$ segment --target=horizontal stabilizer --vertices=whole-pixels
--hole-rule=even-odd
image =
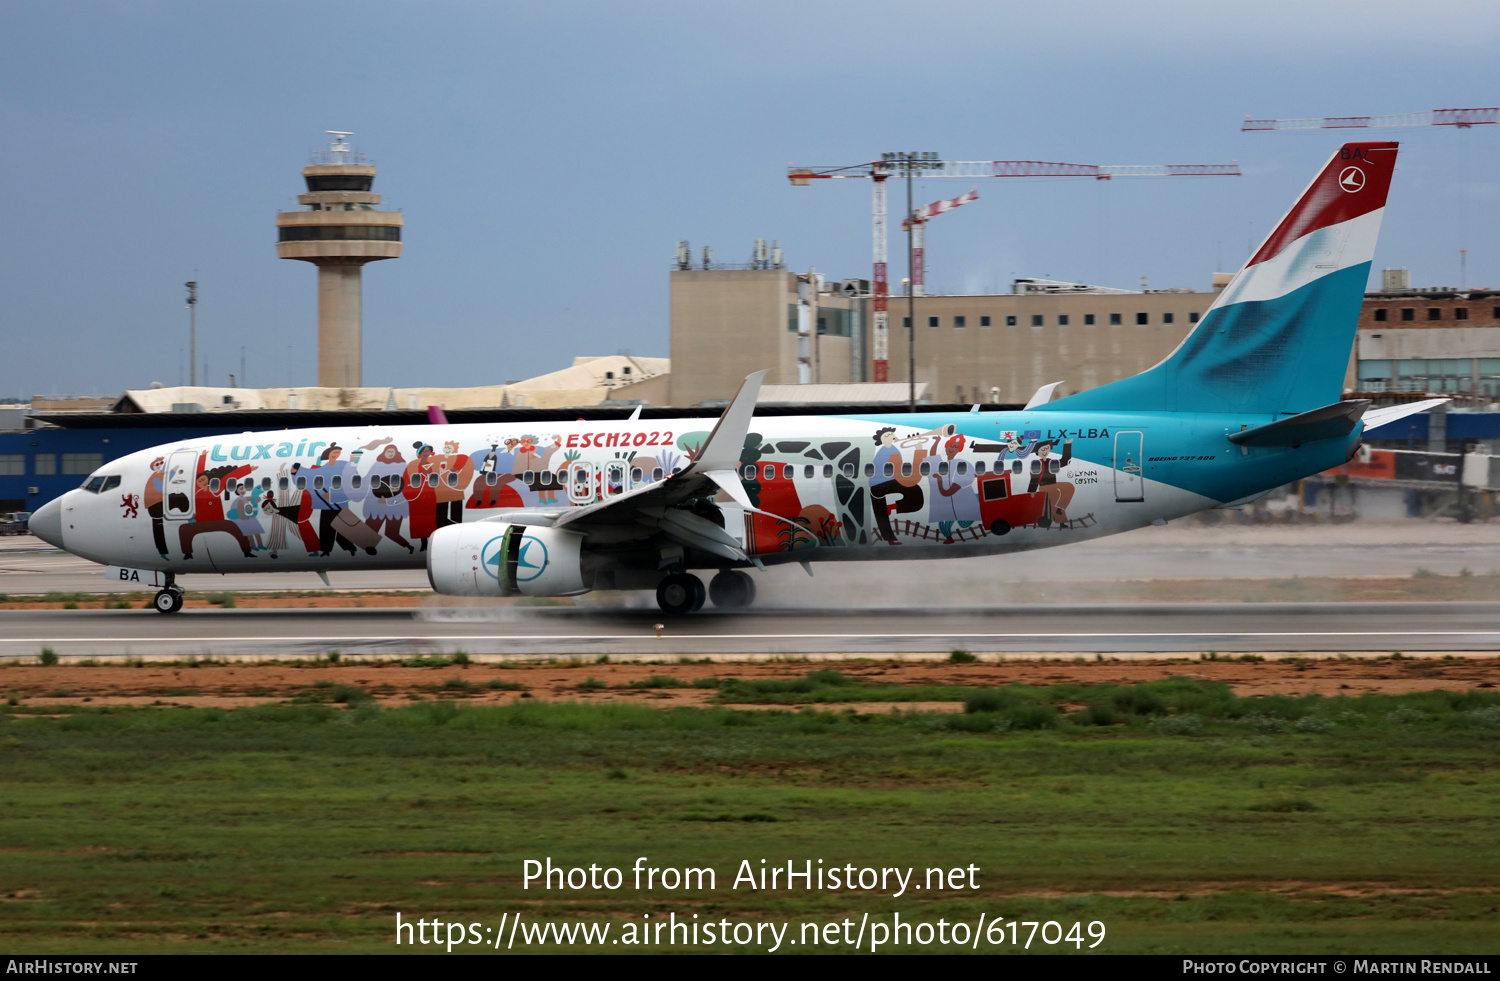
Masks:
[[[1364,414],[1365,428],[1366,433],[1376,428],[1394,422],[1411,415],[1420,413],[1452,400],[1445,398],[1435,398],[1408,403],[1371,409]]]
[[[1353,430],[1371,404],[1369,400],[1352,400],[1338,402],[1249,429],[1229,434],[1228,439],[1235,444],[1247,446],[1297,446],[1314,441],[1345,436]]]

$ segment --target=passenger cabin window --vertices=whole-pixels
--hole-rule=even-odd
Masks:
[[[428,476],[428,485],[434,488],[438,486],[439,476],[437,473],[430,473]]]
[[[782,466],[782,475],[783,479],[789,480],[793,479],[794,467],[790,463]]]
[[[895,472],[893,462],[888,461],[884,464],[883,471],[883,476],[887,478],[893,477]]]
[[[976,475],[983,475],[986,471],[986,463],[982,460],[976,462],[974,469]],[[999,465],[997,463],[997,470]]]
[[[631,469],[631,479],[632,485],[642,484],[644,478],[644,473],[642,468],[637,467]]]
[[[1012,471],[1016,474],[1021,474],[1023,470],[1023,465],[1021,460],[1014,460],[1012,463]]]
[[[272,487],[272,479],[268,476],[262,478],[261,484],[262,490],[269,491]]]
[[[852,480],[856,475],[855,465],[851,463],[847,463],[842,466],[842,471],[845,477]]]
[[[923,476],[929,476],[931,472],[931,466],[929,462],[923,461],[920,465],[920,474]],[[910,470],[910,464],[903,464],[903,473],[909,476]]]
[[[763,478],[769,481],[775,479],[775,465],[768,464],[763,467]]]
[[[824,479],[831,479],[834,474],[834,468],[832,464],[825,464],[823,468],[823,475]]]
[[[363,481],[362,475],[356,474],[351,477],[351,487],[357,490],[362,488]]]
[[[331,487],[336,490],[341,488],[342,482],[340,475],[334,475],[331,479]]]
[[[956,470],[957,476],[966,476],[968,471],[968,465],[967,461],[960,461],[957,463]]]
[[[486,475],[486,481],[487,485],[493,487],[498,483],[499,475],[492,471]]]
[[[949,463],[946,461],[941,461],[938,465],[937,471],[940,476],[948,476],[949,472]],[[928,465],[925,463],[924,467]]]
[[[815,474],[815,467],[812,465],[806,465],[804,468],[804,479],[810,480],[814,478]]]
[[[873,477],[875,472],[873,463],[866,463],[864,467],[864,473],[865,477]],[[888,468],[889,464],[887,464]]]
[[[284,491],[289,490],[290,482],[288,477],[283,476],[278,479],[278,486],[280,490]]]
[[[536,475],[534,471],[530,470],[525,470],[522,477],[524,483],[529,486],[533,485],[535,482]]]
[[[410,487],[416,488],[420,486],[422,482],[422,476],[419,474],[412,474],[410,478]]]
[[[1032,458],[1030,465],[1030,470],[1032,474],[1041,474],[1041,460],[1038,458]]]
[[[296,479],[296,486],[298,490],[305,490],[307,485],[306,478],[307,477],[299,475]]]
[[[209,490],[217,495],[220,489],[220,479],[216,477],[209,479]]]
[[[653,481],[661,481],[664,477],[664,472],[662,468],[658,467],[653,469],[652,477]]]
[[[324,487],[324,480],[323,475],[315,475],[313,483],[314,490],[322,490]]]

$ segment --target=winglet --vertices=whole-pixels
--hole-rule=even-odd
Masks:
[[[752,419],[762,380],[769,369],[747,375],[730,405],[726,408],[692,463],[685,472],[732,471],[738,469],[747,433]]]
[[[1045,404],[1050,400],[1056,388],[1063,383],[1060,381],[1047,384],[1040,387],[1026,404],[1024,409],[1029,410]]]
[[[638,404],[632,412],[627,421],[635,421],[640,419],[641,414],[643,407],[643,405]]]
[[[428,405],[427,410],[428,420],[429,424],[438,425],[448,425],[448,420],[441,406],[435,405]]]

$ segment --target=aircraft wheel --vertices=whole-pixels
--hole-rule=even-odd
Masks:
[[[160,613],[166,614],[175,613],[181,610],[184,602],[183,592],[173,589],[162,589],[156,594],[154,602],[156,610]]]
[[[684,614],[694,612],[702,606],[706,597],[706,591],[701,581],[695,576],[684,573],[674,573],[662,580],[657,589],[657,602],[662,611],[671,614]]]
[[[1011,529],[1011,525],[1002,519],[997,519],[990,525],[989,529],[992,535],[1002,536],[1008,533]]]
[[[756,591],[754,579],[745,572],[737,570],[723,570],[710,581],[708,588],[709,596],[716,608],[731,610],[747,608],[754,602]]]

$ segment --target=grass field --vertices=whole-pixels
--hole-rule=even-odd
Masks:
[[[223,709],[0,707],[0,945],[11,952],[393,951],[395,914],[500,927],[502,914],[623,926],[669,915],[793,924],[884,918],[975,922],[981,916],[1107,925],[1104,952],[1486,953],[1497,949],[1500,692],[1480,691],[1388,695],[1235,697],[1225,685],[1183,679],[1124,686],[1013,687],[965,691],[965,714],[904,713],[899,694],[825,670],[780,683],[717,681],[736,702],[816,699],[824,706],[749,710],[531,701],[478,707],[435,701],[382,709],[355,687],[327,691],[328,702]],[[891,892],[730,888],[741,861],[871,867],[978,867],[976,888]],[[557,865],[624,869],[624,887],[613,890],[522,889],[522,861],[549,858]],[[630,869],[641,855],[654,867],[714,867],[716,889],[632,889]],[[846,713],[828,700],[891,701],[891,713]]]

